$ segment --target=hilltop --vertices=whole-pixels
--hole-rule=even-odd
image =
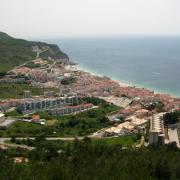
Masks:
[[[23,39],[19,39],[12,37],[4,32],[0,32],[0,72],[6,72],[15,66],[17,66],[27,61],[35,59],[36,57],[40,57],[44,59],[49,60],[63,62],[67,63],[69,62],[69,58],[68,57],[65,53],[60,50],[58,46],[53,44],[49,44],[42,42],[28,41]]]

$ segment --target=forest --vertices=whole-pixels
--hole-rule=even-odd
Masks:
[[[166,113],[163,118],[164,118],[164,123],[165,125],[178,123],[180,120],[180,110],[177,110],[173,112]]]
[[[160,179],[164,180],[169,179],[180,179],[180,150],[176,148],[175,144],[172,144],[164,146],[153,146],[137,148],[128,148],[124,149],[120,144],[110,144],[102,143],[97,140],[95,142],[88,138],[84,138],[82,141],[76,140],[70,143],[59,143],[57,149],[56,143],[48,142],[42,137],[38,137],[35,141],[33,145],[35,145],[35,149],[31,151],[27,151],[22,149],[17,149],[1,150],[0,155],[0,179],[7,180],[11,179],[16,180],[28,180],[32,179],[37,180],[54,180],[58,179],[69,180],[71,179],[76,180],[115,180],[119,179],[126,180],[151,180]],[[14,163],[12,158],[16,156],[23,156],[29,159],[29,162],[19,163]]]

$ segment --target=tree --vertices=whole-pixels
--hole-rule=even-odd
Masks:
[[[155,177],[159,178],[157,179],[162,179],[167,180],[165,179],[170,179],[171,174],[170,171],[168,163],[165,159],[166,158],[162,157],[157,161],[155,168],[155,174],[154,172]]]
[[[12,136],[10,140],[13,144],[14,143],[16,142],[16,137],[14,136]]]

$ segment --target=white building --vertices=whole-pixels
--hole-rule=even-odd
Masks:
[[[164,144],[164,131],[163,116],[164,113],[161,113],[153,115],[150,121],[149,139],[149,143],[152,144],[157,144],[155,143]]]
[[[0,124],[4,122],[5,120],[5,115],[1,113],[0,114]]]

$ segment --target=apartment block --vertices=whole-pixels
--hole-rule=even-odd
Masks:
[[[160,114],[153,115],[150,121],[149,139],[149,143],[152,144],[164,144],[164,130],[163,115],[165,113],[158,113]]]
[[[20,113],[24,114],[31,113],[39,111],[43,111],[52,109],[56,108],[60,108],[69,105],[78,104],[80,100],[80,98],[78,97],[61,97],[59,98],[47,98],[29,99],[24,99],[18,104],[17,109]]]
[[[83,104],[75,106],[66,106],[62,108],[50,110],[49,113],[50,114],[54,116],[62,116],[70,114],[76,113],[87,110],[93,107],[93,104],[89,103],[85,104]]]

